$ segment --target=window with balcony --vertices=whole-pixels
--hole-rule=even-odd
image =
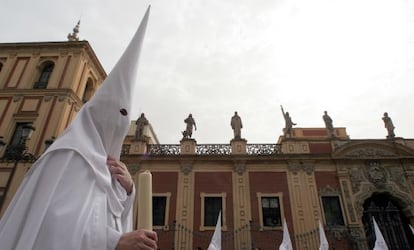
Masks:
[[[21,122],[23,123],[16,123],[16,126],[12,137],[6,148],[5,152],[4,157],[8,159],[14,159],[17,157],[16,152],[21,151],[16,149],[19,147],[24,147],[22,139],[23,140],[25,140],[23,134],[24,127],[33,124],[31,123],[27,123]]]

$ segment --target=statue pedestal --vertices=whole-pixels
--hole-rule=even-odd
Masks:
[[[239,154],[246,154],[247,152],[247,140],[243,139],[232,139],[230,142],[232,150],[232,154],[236,155]]]
[[[145,154],[147,151],[147,143],[146,141],[138,140],[136,141],[132,141],[129,154]]]
[[[196,140],[192,139],[182,139],[180,142],[180,146],[181,154],[185,155],[186,154],[195,154],[196,142]]]

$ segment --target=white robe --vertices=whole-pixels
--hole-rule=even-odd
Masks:
[[[65,250],[74,249],[114,249],[122,233],[132,231],[132,208],[134,193],[126,197],[121,203],[124,207],[124,211],[119,218],[112,214],[109,208],[105,191],[98,186],[92,169],[84,159],[76,151],[61,150],[52,154],[48,154],[40,160],[49,162],[46,164],[39,164],[40,168],[28,173],[9,207],[0,222],[0,249],[9,250],[31,249],[36,250],[60,249]],[[115,180],[113,187],[127,193]]]

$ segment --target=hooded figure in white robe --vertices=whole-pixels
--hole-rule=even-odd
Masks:
[[[128,195],[125,187],[112,175],[107,164],[108,157],[119,161],[122,144],[130,124],[130,114],[132,95],[137,76],[138,59],[148,19],[149,7],[135,35],[116,65],[95,94],[82,108],[72,123],[65,131],[31,167],[0,222],[0,249],[9,250],[31,249],[35,250],[70,249],[84,249],[93,250],[114,249],[123,234],[132,231],[132,210],[135,191],[131,181],[132,192]]]

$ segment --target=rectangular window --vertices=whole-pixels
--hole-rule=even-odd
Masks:
[[[327,225],[345,225],[339,197],[340,196],[322,196],[321,198],[322,200],[323,210],[325,218],[326,224]]]
[[[169,192],[165,192],[167,193],[153,193],[152,198],[153,223],[153,228],[157,230],[168,230],[169,216],[169,212],[171,193]]]
[[[201,204],[200,231],[210,230],[214,230],[217,223],[218,214],[221,210],[221,226],[222,231],[227,231],[226,212],[226,192],[220,193],[208,193],[200,192]]]
[[[262,223],[264,227],[278,227],[282,226],[281,211],[280,206],[279,197],[261,197],[261,203],[262,219]]]
[[[220,211],[222,211],[222,197],[204,197],[204,210],[205,208],[204,215],[204,226],[207,227],[215,227],[217,222],[217,219]]]
[[[158,196],[160,197],[154,197],[152,198],[153,206],[153,226],[164,226],[165,224],[166,213],[167,197],[163,196]]]

